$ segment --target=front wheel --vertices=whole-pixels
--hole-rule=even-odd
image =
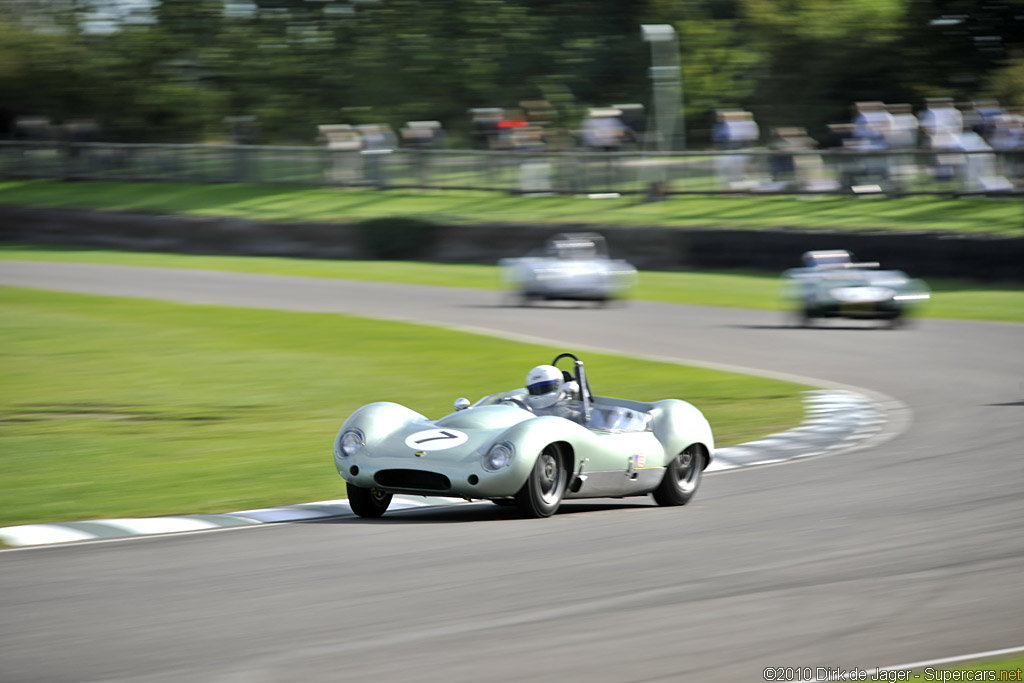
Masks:
[[[366,518],[380,518],[388,508],[393,495],[376,488],[367,488],[347,483],[347,489],[349,504],[351,508],[358,516]]]
[[[551,516],[558,509],[563,497],[569,481],[569,472],[556,446],[548,446],[540,454],[526,482],[515,497],[515,502],[524,516],[538,518]]]
[[[663,478],[657,489],[653,493],[653,497],[658,504],[664,506],[677,506],[687,504],[695,494],[700,481],[702,472],[706,464],[705,453],[700,445],[692,445],[686,449],[672,460],[667,467]]]
[[[795,327],[810,328],[815,325],[816,311],[808,306],[803,306],[794,313]]]

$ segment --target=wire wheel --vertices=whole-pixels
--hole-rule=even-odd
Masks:
[[[548,517],[556,511],[562,501],[569,479],[569,472],[558,448],[552,445],[545,448],[538,457],[526,482],[516,496],[516,502],[522,513],[529,517]]]
[[[695,494],[700,482],[702,472],[706,465],[706,456],[702,447],[698,444],[694,444],[675,457],[667,466],[663,479],[653,494],[656,501],[661,505],[666,506],[685,505]]]
[[[377,518],[382,516],[389,506],[393,496],[392,494],[376,488],[361,487],[347,482],[347,489],[349,504],[352,510],[361,517],[368,518]]]

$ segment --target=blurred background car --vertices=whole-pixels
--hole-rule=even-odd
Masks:
[[[564,233],[553,236],[537,254],[519,258],[506,258],[499,261],[503,284],[516,295],[520,304],[526,305],[535,300],[589,301],[604,304],[611,300],[624,297],[635,284],[637,269],[627,261],[610,259],[605,238],[600,233]]]
[[[783,295],[792,302],[799,326],[811,326],[819,318],[871,319],[887,321],[894,327],[900,325],[913,307],[930,298],[929,288],[923,280],[911,278],[900,270],[881,270],[878,262],[855,262],[851,253],[845,250],[807,251],[802,258],[804,267],[787,270],[783,275],[784,283]]]

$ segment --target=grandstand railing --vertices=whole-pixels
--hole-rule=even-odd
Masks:
[[[613,152],[488,151],[399,149],[388,151],[341,151],[323,147],[82,143],[0,141],[0,177],[204,183],[259,183],[355,187],[483,190],[525,194],[636,194],[652,197],[681,194],[792,194],[979,195],[1002,196],[1024,194],[1024,149],[1011,151],[901,150],[752,150],[650,153],[637,151]]]

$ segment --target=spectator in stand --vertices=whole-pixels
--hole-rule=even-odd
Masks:
[[[888,139],[888,148],[898,150],[906,150],[908,154],[902,154],[889,158],[890,179],[896,186],[897,191],[902,191],[917,172],[916,158],[911,151],[918,147],[919,121],[913,113],[911,105],[907,104],[892,104],[887,106],[887,110],[892,117],[892,125]]]
[[[987,127],[985,113],[972,102],[957,104],[963,126],[962,130],[952,136],[955,149],[967,153],[962,155],[948,155],[949,161],[955,161],[954,171],[960,191],[970,193],[990,193],[1005,192],[1013,189],[1012,182],[1001,173],[997,157],[993,152],[993,148],[986,138],[985,132]]]
[[[620,118],[621,111],[615,108],[590,109],[582,127],[582,137],[585,148],[594,152],[618,152],[625,141],[626,129]],[[614,188],[619,174],[619,161],[615,155],[606,154],[583,162],[590,168],[585,173],[587,178],[593,178],[596,184],[604,191]]]
[[[827,126],[827,134],[822,145],[826,148],[835,150],[842,149],[851,149],[854,145],[853,139],[854,129],[853,123],[834,123]]]
[[[996,126],[996,122],[1003,116],[1004,112],[995,99],[982,99],[974,101],[974,109],[978,117],[978,123],[975,130],[987,140],[992,137],[995,132]]]
[[[993,130],[989,139],[992,147],[999,154],[1005,175],[1019,188],[1024,182],[1024,110],[1016,112],[1006,111],[993,121]]]
[[[947,97],[926,98],[926,108],[920,117],[921,130],[925,137],[924,144],[930,149],[950,149],[957,146],[953,138],[963,132],[963,117],[960,111],[953,106],[952,99]]]
[[[934,152],[933,165],[935,178],[939,180],[951,180],[956,174],[956,158],[943,152],[957,149],[959,145],[959,137],[963,130],[963,118],[961,112],[954,106],[951,98],[947,97],[926,98],[926,108],[920,117],[921,132],[924,136],[923,146]]]
[[[877,149],[884,149],[888,147],[888,140],[894,125],[893,117],[882,102],[859,102],[854,105],[854,136],[859,142],[860,148]]]
[[[734,127],[736,131],[735,137],[740,143],[740,148],[749,148],[755,146],[759,140],[760,136],[760,129],[754,118],[752,113],[748,111],[742,111]]]
[[[883,151],[888,149],[894,126],[894,118],[887,110],[882,102],[857,102],[854,107],[854,136],[857,149],[871,151]],[[880,186],[890,181],[889,157],[885,155],[867,156],[862,161],[862,174],[861,183]]]
[[[385,184],[384,169],[384,157],[391,154],[397,146],[397,137],[390,127],[384,124],[371,124],[358,127],[362,138],[362,148],[361,152],[363,156],[366,179],[375,186],[381,186]]]
[[[732,137],[733,133],[731,119],[735,116],[736,112],[732,110],[717,110],[716,115],[716,121],[712,129],[712,144],[717,151],[725,153],[735,149],[735,143]],[[737,180],[734,171],[734,160],[732,156],[723,155],[715,158],[715,165],[719,188],[730,189]]]
[[[583,140],[586,147],[591,150],[608,152],[617,151],[623,143],[626,135],[626,128],[619,117],[621,112],[616,109],[596,109],[591,111],[583,124]]]
[[[443,128],[439,121],[408,121],[400,131],[401,140],[403,145],[412,150],[418,183],[424,185],[428,184],[430,169],[430,156],[423,152],[436,147],[440,147],[445,135]]]
[[[918,145],[918,139],[920,123],[914,114],[910,104],[891,104],[886,106],[892,120],[892,124],[888,140],[888,146],[893,149],[916,149]]]
[[[983,123],[981,114],[977,111],[973,102],[959,102],[954,105],[960,112],[963,125],[963,132],[969,131],[981,134],[982,126]]]
[[[726,153],[754,147],[758,142],[760,135],[759,127],[750,112],[735,110],[719,110],[716,114],[717,121],[712,131],[712,141],[716,149]],[[730,154],[717,157],[716,166],[720,187],[738,190],[748,184],[750,156],[746,154]]]
[[[1019,151],[1024,149],[1024,115],[1007,112],[998,117],[993,123],[993,131],[991,137],[991,146],[998,151]]]
[[[804,189],[810,177],[808,166],[808,160],[794,153],[815,148],[815,142],[806,133],[805,128],[795,127],[781,127],[773,129],[770,147],[775,153],[770,156],[770,167],[773,187],[783,190]]]
[[[854,134],[854,125],[850,123],[834,123],[827,126],[828,132],[823,146],[832,151],[841,153],[830,156],[835,166],[835,170],[839,186],[845,189],[849,189],[856,184],[859,167],[858,163],[854,158],[840,154],[845,150],[853,149],[856,145]]]
[[[727,124],[729,115],[733,112],[730,110],[716,110],[716,120],[712,128],[712,142],[715,149],[724,151],[730,149],[730,130]]]

